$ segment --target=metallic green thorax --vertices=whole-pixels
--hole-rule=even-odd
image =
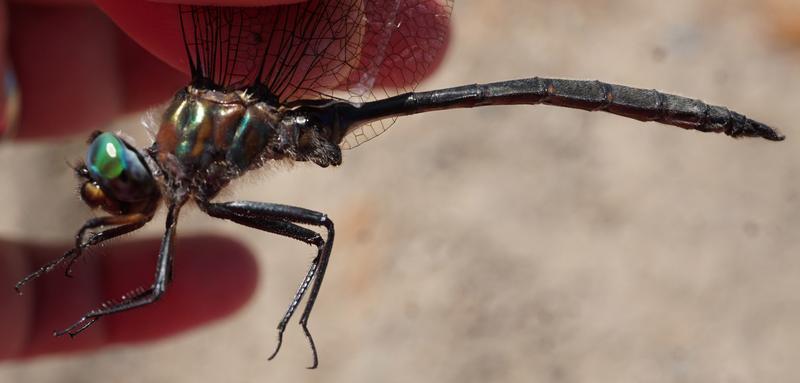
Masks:
[[[191,186],[193,193],[207,199],[212,198],[233,179],[270,161],[290,160],[295,161],[312,161],[322,167],[341,164],[341,152],[334,137],[339,137],[333,129],[322,129],[315,112],[321,109],[315,105],[304,109],[273,104],[252,98],[244,91],[226,92],[194,88],[190,86],[178,92],[164,111],[153,147],[150,151],[167,178],[181,180],[181,184]]]
[[[201,91],[190,89],[178,94],[166,112],[157,139],[159,149],[173,154],[188,173],[202,169],[207,169],[212,163],[223,164],[236,172],[243,171],[257,165],[268,144],[278,138],[279,132],[275,129],[278,117],[274,108],[261,103],[251,103],[244,94]]]
[[[114,179],[124,172],[128,166],[125,153],[126,150],[125,145],[112,133],[106,132],[97,136],[91,144],[86,156],[86,163],[88,170],[97,177],[108,180]]]

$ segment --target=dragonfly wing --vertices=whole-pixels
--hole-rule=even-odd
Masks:
[[[255,8],[196,6],[179,6],[180,24],[194,86],[231,91],[245,88],[256,97],[287,103],[301,99],[338,99],[361,103],[410,91],[440,63],[449,37],[449,20],[454,0],[313,0],[294,4]],[[354,130],[343,140],[342,148],[352,148],[377,136],[393,124],[393,118],[370,123]]]

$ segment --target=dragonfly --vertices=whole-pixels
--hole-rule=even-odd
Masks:
[[[333,220],[325,213],[295,206],[253,201],[217,201],[218,194],[241,175],[276,162],[309,162],[325,168],[342,164],[342,150],[352,149],[388,130],[397,117],[433,111],[497,105],[547,105],[616,114],[623,117],[704,132],[722,133],[732,137],[759,137],[776,142],[785,139],[777,130],[725,107],[662,92],[594,81],[543,78],[537,77],[419,92],[412,88],[439,62],[436,55],[428,53],[447,44],[453,0],[311,0],[292,4],[264,7],[176,6],[175,22],[179,27],[191,81],[160,109],[152,127],[153,142],[149,147],[137,148],[123,134],[96,131],[90,136],[84,161],[74,168],[81,183],[80,196],[87,205],[108,214],[87,220],[76,234],[74,247],[18,282],[17,289],[64,264],[67,275],[86,249],[144,227],[163,204],[168,212],[153,283],[91,310],[55,336],[77,335],[105,316],[152,304],[162,297],[173,278],[172,262],[176,229],[181,210],[190,201],[210,216],[315,246],[316,254],[277,327],[277,344],[270,360],[279,353],[287,325],[305,298],[299,324],[311,348],[313,369],[318,366],[318,352],[307,325],[330,261],[335,233]]]

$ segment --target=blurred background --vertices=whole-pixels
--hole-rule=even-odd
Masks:
[[[451,48],[437,74],[417,88],[421,90],[533,76],[596,79],[685,95],[726,106],[782,129],[789,137],[782,143],[698,133],[601,114],[545,107],[501,107],[433,113],[400,119],[386,134],[345,154],[343,166],[332,170],[306,165],[246,178],[231,194],[237,198],[277,202],[328,212],[338,226],[332,261],[310,325],[320,352],[321,368],[309,372],[310,351],[300,329],[292,322],[277,360],[265,361],[273,349],[277,323],[313,255],[309,247],[185,210],[180,232],[216,232],[241,239],[259,256],[261,283],[250,305],[229,319],[154,344],[110,347],[94,353],[39,358],[24,362],[0,364],[0,382],[276,381],[385,382],[429,381],[446,382],[526,381],[581,382],[792,382],[800,380],[800,237],[795,233],[800,225],[800,155],[795,116],[800,95],[800,1],[674,0],[666,3],[629,0],[507,0],[499,2],[456,0]],[[76,196],[73,176],[63,162],[83,155],[83,134],[67,144],[40,142],[1,146],[2,236],[46,242],[66,241],[90,214]],[[137,116],[117,125],[130,133],[141,129]],[[145,228],[146,235],[159,235],[161,223]]]

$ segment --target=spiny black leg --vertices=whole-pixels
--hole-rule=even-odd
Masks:
[[[82,251],[88,247],[98,244],[105,241],[131,232],[137,230],[145,225],[153,216],[143,216],[140,214],[135,214],[132,216],[137,216],[133,222],[134,223],[125,224],[121,226],[92,234],[86,241],[78,243],[75,247],[76,251],[69,259],[65,272],[65,276],[71,276],[73,265],[83,253]],[[108,226],[109,224],[105,223],[99,226]],[[79,235],[83,238],[84,233],[80,232]],[[115,217],[102,217],[105,218],[117,218]]]
[[[120,302],[112,305],[105,306],[87,313],[79,320],[69,327],[61,331],[54,332],[54,336],[61,336],[67,334],[74,336],[78,334],[90,326],[103,316],[131,309],[152,303],[159,299],[166,289],[166,287],[171,280],[172,270],[171,271],[174,246],[174,238],[180,206],[179,204],[170,206],[167,217],[166,224],[166,230],[163,237],[156,267],[155,280],[150,288],[141,292],[128,297],[124,296]]]
[[[76,260],[82,255],[82,251],[86,246],[81,245],[85,243],[83,239],[87,231],[95,228],[107,226],[128,225],[133,227],[129,230],[116,233],[112,229],[105,235],[101,235],[98,239],[98,243],[110,238],[124,234],[141,227],[151,219],[152,215],[147,216],[139,213],[116,216],[108,216],[95,218],[87,220],[75,236],[74,252],[67,258],[69,261],[67,268],[65,270],[65,276],[71,277],[71,269]],[[93,237],[102,233],[93,234]],[[138,228],[133,226],[139,224]],[[109,238],[102,238],[111,235]]]
[[[303,298],[307,289],[311,282],[315,278],[320,258],[319,253],[312,262],[306,275],[291,302],[284,316],[277,327],[278,331],[278,341],[275,349],[272,354],[268,357],[268,360],[272,360],[278,353],[282,344],[283,334],[288,323],[300,302]],[[309,340],[313,356],[313,363],[311,368],[315,368],[318,363],[317,351],[312,338],[309,337]]]
[[[277,326],[278,332],[278,339],[276,347],[274,351],[267,359],[272,360],[277,354],[282,346],[283,334],[287,324],[296,310],[317,270],[321,252],[323,248],[324,242],[321,236],[316,232],[288,222],[271,220],[271,218],[256,218],[248,216],[237,215],[235,211],[218,206],[208,206],[207,211],[211,216],[230,220],[240,224],[261,230],[292,238],[306,243],[315,245],[318,249],[318,253],[311,264],[305,278],[298,288],[284,316]]]
[[[313,357],[312,369],[318,366],[318,358],[315,344],[307,326],[308,318],[318,294],[331,251],[333,242],[333,223],[325,214],[302,208],[275,204],[244,201],[237,201],[224,203],[200,203],[201,207],[211,216],[230,220],[251,227],[296,239],[317,246],[318,252],[278,327],[278,343],[276,349],[269,358],[270,360],[276,356],[281,347],[283,333],[287,324],[303,297],[309,285],[314,281],[311,292],[300,321],[301,326],[309,342]],[[328,235],[324,242],[318,233],[290,223],[291,222],[323,226],[327,229]]]
[[[302,315],[299,322],[312,348],[313,354],[317,356],[316,348],[309,330],[307,324],[315,302],[321,287],[322,281],[324,277],[332,250],[332,246],[334,238],[334,225],[326,216],[323,224],[326,228],[328,233],[325,243],[319,257],[319,262],[318,271]],[[312,368],[316,368],[318,362],[316,356]]]
[[[89,220],[81,228],[76,236],[77,241],[77,245],[66,252],[60,257],[44,265],[19,281],[15,286],[16,291],[21,294],[21,288],[29,282],[38,278],[44,274],[51,271],[60,264],[65,261],[69,261],[65,274],[69,276],[71,268],[73,264],[81,254],[82,250],[108,240],[133,231],[140,228],[149,221],[152,216],[147,216],[139,214],[132,214],[134,215],[122,216],[102,217]],[[81,242],[84,234],[87,230],[92,228],[120,224],[120,226],[93,234],[87,241]]]
[[[54,336],[61,336],[68,333],[72,337],[76,336],[88,328],[97,321],[100,317],[98,316],[87,318],[88,314],[79,321],[72,325],[70,328],[72,331],[67,332],[67,330],[58,331],[54,331]],[[138,299],[139,298],[152,293],[153,289],[150,288],[128,296],[123,296],[122,301]],[[113,304],[110,303],[101,305],[103,308],[111,306]]]

